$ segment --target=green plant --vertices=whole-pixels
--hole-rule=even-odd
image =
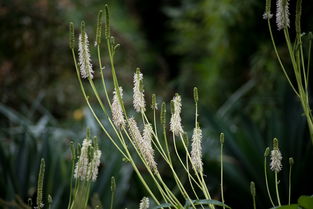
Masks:
[[[292,43],[288,28],[290,27],[289,10],[289,0],[281,0],[277,1],[276,23],[277,23],[278,30],[283,30],[284,35],[288,50],[293,71],[292,70],[292,74],[296,81],[294,83],[290,74],[286,69],[285,65],[282,62],[281,56],[279,55],[273,34],[270,20],[273,16],[271,12],[271,0],[266,0],[266,8],[263,17],[267,21],[270,35],[274,49],[276,55],[281,68],[286,78],[296,95],[299,99],[306,118],[310,133],[312,144],[313,142],[313,117],[311,113],[309,97],[309,80],[310,70],[311,48],[313,36],[311,32],[307,34],[307,41],[308,47],[307,56],[305,57],[303,36],[306,35],[301,32],[301,22],[302,4],[302,0],[297,0],[296,6],[295,17],[295,33],[296,31],[295,41]]]
[[[223,155],[221,151],[221,192],[222,202],[212,199],[204,177],[202,157],[202,129],[200,128],[198,116],[198,106],[199,98],[197,88],[194,88],[195,117],[194,122],[194,127],[190,152],[188,135],[183,128],[181,120],[182,104],[180,95],[176,93],[171,102],[170,106],[171,114],[168,133],[166,118],[166,102],[162,103],[161,107],[159,124],[157,121],[156,113],[158,109],[155,95],[153,95],[151,104],[152,114],[148,114],[144,93],[143,75],[138,67],[134,73],[133,102],[134,109],[138,117],[129,117],[128,108],[123,99],[123,89],[119,84],[114,63],[114,56],[119,46],[110,33],[110,26],[108,6],[106,4],[105,9],[106,16],[105,23],[105,39],[107,47],[114,87],[113,90],[113,101],[110,100],[109,92],[103,74],[104,69],[101,58],[100,49],[102,38],[102,11],[99,11],[96,32],[95,45],[97,49],[98,62],[101,79],[103,85],[104,97],[102,97],[95,86],[93,79],[95,72],[92,66],[89,50],[89,42],[85,27],[85,23],[81,21],[81,26],[78,44],[79,63],[76,59],[74,27],[70,22],[70,35],[69,44],[73,57],[78,81],[85,100],[93,115],[108,138],[123,156],[125,161],[130,163],[135,171],[141,182],[156,204],[156,208],[164,207],[183,208],[197,208],[199,204],[202,208],[206,207],[215,208],[215,206],[230,207],[225,204],[223,192]],[[175,189],[165,182],[160,174],[158,166],[155,160],[155,151],[167,168],[171,173],[173,181],[180,195],[173,192]],[[106,127],[100,118],[100,114],[96,113],[90,102],[90,94],[94,94],[97,101],[102,110],[102,114],[109,123]],[[276,194],[279,206],[281,205],[278,187],[278,170],[281,166],[272,167],[275,172],[275,176]],[[274,149],[272,152],[272,163],[276,164],[281,161],[281,155],[274,153],[278,152],[278,145],[274,144]],[[143,164],[150,175],[149,180],[142,175],[138,168],[139,164]],[[184,174],[181,178],[177,171],[176,161],[183,169]],[[86,79],[91,87],[91,92],[87,92],[86,88],[82,79]],[[139,128],[136,119],[142,120],[143,134]],[[224,141],[224,135],[221,133],[220,142],[222,152]],[[255,206],[255,188],[253,183],[251,189],[254,200],[254,208]],[[178,146],[182,147],[184,159],[182,158],[177,148]],[[186,184],[182,183],[184,175],[187,179],[188,189]],[[108,128],[113,129],[113,133],[108,131]],[[106,103],[102,102],[105,97]]]

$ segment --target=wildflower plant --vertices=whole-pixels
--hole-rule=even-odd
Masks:
[[[199,99],[197,87],[193,90],[195,106],[194,110],[195,114],[193,134],[191,138],[192,144],[188,144],[188,136],[184,129],[181,115],[183,111],[182,100],[180,94],[175,94],[170,102],[170,109],[171,117],[167,122],[167,102],[162,102],[159,110],[155,93],[152,95],[151,108],[147,108],[147,103],[145,99],[144,82],[144,76],[140,69],[136,69],[133,75],[133,107],[135,114],[130,116],[123,99],[123,88],[119,83],[115,66],[114,58],[119,46],[110,32],[110,17],[108,5],[105,5],[104,37],[102,36],[103,22],[102,18],[103,10],[99,11],[98,15],[95,42],[95,47],[97,52],[98,70],[92,68],[88,45],[87,35],[84,21],[81,24],[79,38],[78,43],[78,63],[76,55],[74,24],[70,23],[69,45],[72,53],[78,81],[84,98],[92,114],[106,136],[121,154],[125,162],[130,163],[153,202],[149,202],[149,198],[143,198],[138,208],[147,208],[151,205],[156,205],[156,208],[208,208],[213,209],[217,207],[230,208],[225,202],[223,187],[223,147],[225,142],[224,133],[220,134],[220,155],[221,169],[220,176],[221,186],[220,190],[221,201],[213,200],[205,179],[202,151],[202,140],[203,134],[200,126],[198,108]],[[282,157],[278,147],[278,140],[274,138],[274,144],[272,152],[267,148],[264,154],[264,168],[266,187],[272,205],[275,206],[269,190],[267,175],[267,157],[271,154],[270,168],[275,174],[277,205],[281,205],[278,187],[278,174],[282,168],[281,161]],[[86,139],[83,144],[79,159],[76,165],[74,175],[77,181],[92,180],[93,173],[89,174],[85,169],[90,169],[85,159],[92,143]],[[280,21],[288,16],[288,0],[282,0],[280,11],[283,13],[276,19]],[[175,185],[169,185],[163,178],[159,169],[159,164],[171,174],[172,181]],[[113,82],[113,89],[109,90],[103,73],[104,69],[110,69]],[[102,62],[101,49],[105,43],[109,59],[109,66],[104,67]],[[95,107],[90,102],[90,96],[95,96],[98,105],[103,113],[102,117],[95,111]],[[255,184],[251,182],[251,194],[253,198],[253,207],[256,208],[256,191]],[[269,21],[272,16],[270,9],[270,1],[267,0],[266,12],[263,17]],[[94,77],[100,77],[103,90],[102,94],[93,82]],[[76,194],[81,191],[89,192],[89,185],[81,183],[81,188],[75,186]],[[289,25],[289,20],[284,19],[279,25],[286,33]],[[307,100],[305,89],[300,89],[298,95]],[[88,157],[88,164],[97,165],[99,161]],[[143,174],[138,166],[143,164],[149,176]],[[75,208],[81,205],[72,200],[69,208]],[[178,145],[184,149],[184,157],[178,150]],[[308,79],[300,77],[298,82],[306,81],[306,89]],[[92,92],[87,95],[86,86],[90,86]],[[92,148],[93,158],[97,155],[96,148]],[[178,167],[184,170],[183,174],[178,172]],[[187,183],[183,181],[184,175],[188,179]],[[108,123],[103,123],[103,115]],[[178,194],[174,192],[174,188],[178,189]],[[291,184],[291,167],[289,183]],[[149,109],[154,114],[148,114]],[[289,185],[289,198],[291,190]],[[300,51],[299,56],[303,56]],[[113,193],[113,183],[111,189]]]
[[[78,143],[76,147],[72,141],[71,143],[72,163],[72,167],[70,181],[70,191],[68,204],[67,209],[83,209],[87,208],[88,203],[90,194],[90,190],[91,186],[97,179],[101,156],[101,152],[98,147],[98,143],[96,137],[91,141],[89,130],[87,128],[87,136],[83,141],[82,146]],[[36,204],[34,207],[31,200],[28,203],[28,208],[41,209],[46,207],[50,209],[53,202],[50,194],[48,195],[47,200],[48,204],[44,205],[44,199],[43,195],[44,187],[45,163],[45,159],[41,159],[38,175],[37,192]],[[112,190],[111,209],[113,204],[113,198],[115,190],[115,186]],[[115,185],[114,177],[112,177],[114,183]]]
[[[151,108],[153,113],[153,118],[149,118],[145,111],[150,110],[145,99],[144,82],[144,75],[138,67],[133,74],[133,107],[136,112],[134,116],[130,116],[126,110],[125,104],[123,100],[123,89],[118,80],[115,67],[114,58],[119,45],[115,43],[115,39],[111,36],[110,27],[110,16],[108,6],[105,4],[105,18],[104,37],[102,36],[103,22],[102,17],[103,11],[99,11],[98,15],[95,46],[97,51],[98,71],[92,68],[91,60],[89,52],[88,37],[85,27],[85,23],[81,22],[80,31],[78,41],[78,62],[76,58],[76,50],[74,28],[73,23],[70,23],[70,36],[69,45],[72,52],[73,58],[80,87],[88,106],[96,120],[108,138],[122,155],[125,161],[130,163],[149,195],[156,205],[168,204],[173,208],[197,208],[197,205],[214,209],[216,204],[218,204],[229,207],[223,203],[216,200],[212,200],[203,172],[202,151],[202,131],[198,119],[198,91],[196,87],[194,90],[195,104],[195,124],[191,148],[186,141],[186,134],[183,128],[181,115],[182,111],[182,100],[179,94],[174,95],[170,105],[171,107],[171,118],[168,124],[166,120],[167,116],[167,104],[163,102],[159,113],[156,95],[152,96]],[[174,181],[179,191],[179,195],[173,192],[173,188],[166,184],[160,173],[156,159],[162,160],[162,165],[165,164],[172,175]],[[93,93],[109,124],[103,123],[101,117],[95,111],[85,87],[86,83],[89,83]],[[179,166],[183,168],[186,173],[192,192],[187,191],[182,179],[182,175],[178,174],[177,166],[173,164],[174,158],[179,161]],[[110,68],[113,81],[113,88],[111,93],[108,89],[103,71]],[[102,63],[101,50],[104,42],[106,44],[110,65],[105,68]],[[100,74],[101,82],[104,91],[102,95],[95,86],[93,79],[96,77],[98,72]],[[140,172],[138,167],[139,163],[144,165],[152,181],[148,181],[144,175]],[[176,147],[178,143],[183,146],[186,155],[184,160]],[[84,173],[86,162],[79,160],[77,166],[82,165],[81,169]],[[140,208],[148,208],[147,199],[143,199]],[[81,155],[84,156],[83,151],[84,144],[87,146],[90,142],[84,141]],[[160,114],[160,124],[157,123],[157,115]],[[181,202],[179,196],[184,198],[186,202]],[[76,166],[75,175],[80,171]],[[109,132],[109,128],[113,130],[113,133]],[[162,129],[162,134],[157,133]]]
[[[313,36],[311,32],[306,34],[301,31],[301,22],[302,4],[302,0],[297,0],[296,3],[295,20],[294,24],[295,30],[295,36],[294,38],[290,36],[289,30],[291,23],[290,23],[289,0],[276,0],[276,21],[277,29],[283,32],[288,50],[290,59],[292,66],[292,72],[288,71],[285,64],[282,62],[282,58],[278,51],[273,32],[272,33],[271,19],[272,15],[271,10],[271,0],[266,0],[266,4],[265,11],[263,17],[267,22],[268,26],[269,32],[275,53],[277,57],[279,64],[287,80],[296,95],[299,99],[306,118],[310,133],[310,137],[313,144],[313,117],[311,112],[309,94],[310,61],[311,57],[311,49]],[[307,51],[303,50],[305,45],[307,45]],[[295,78],[295,82],[293,81],[293,77]],[[294,42],[290,41],[294,39]]]

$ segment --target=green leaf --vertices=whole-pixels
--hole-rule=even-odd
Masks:
[[[224,204],[221,202],[217,200],[212,200],[202,199],[200,200],[192,200],[192,203],[195,205],[207,205],[211,204],[217,206],[221,206],[221,207],[223,206],[227,208],[232,208],[228,206],[229,205]],[[185,206],[185,208],[187,208],[191,207],[191,205],[190,201],[187,200]]]
[[[304,208],[307,209],[312,209],[313,207],[313,196],[306,196],[302,195],[304,196],[300,196],[298,200],[298,204]]]
[[[285,205],[277,207],[270,208],[273,209],[298,209],[302,208],[300,207],[296,204],[293,204],[289,205]]]
[[[169,203],[164,203],[162,204],[161,204],[152,208],[153,209],[167,208],[169,208],[173,207],[173,205]]]

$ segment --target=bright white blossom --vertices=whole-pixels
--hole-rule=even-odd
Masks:
[[[93,159],[91,161],[88,166],[88,179],[93,180],[91,181],[95,181],[97,178],[98,172],[98,168],[100,164],[101,154],[102,154],[100,150],[95,150],[94,153]]]
[[[74,172],[74,178],[79,179],[83,181],[95,181],[97,177],[98,173],[98,168],[100,164],[101,152],[100,150],[93,150],[93,158],[89,159],[90,156],[88,152],[93,149],[89,149],[91,148],[95,148],[92,146],[91,140],[86,138],[83,142],[78,161],[76,164]]]
[[[171,116],[170,125],[170,130],[177,136],[179,136],[182,132],[183,134],[183,129],[181,123],[181,115],[180,117],[181,111],[181,105],[182,107],[181,101],[181,97],[178,95],[177,95],[173,98],[172,103],[173,101],[173,107],[174,111]]]
[[[81,149],[79,158],[74,171],[74,177],[83,180],[87,180],[88,178],[88,166],[89,162],[88,155],[88,150],[91,145],[91,140],[87,139],[84,139]]]
[[[126,123],[124,116],[121,104],[120,103],[118,97],[117,92],[115,89],[113,93],[112,111],[112,118],[114,125],[120,128],[125,126],[125,121]],[[122,87],[119,87],[119,91],[121,99],[123,98],[123,91]]]
[[[276,15],[276,23],[279,31],[280,30],[289,27],[290,27],[289,10],[289,0],[277,0],[276,4],[277,8]]]
[[[86,32],[84,32],[84,38],[81,33],[79,36],[79,45],[78,43],[79,61],[80,71],[82,78],[86,78],[90,77],[92,80],[93,78],[94,71],[93,71],[91,62],[89,48],[89,44],[88,37]]]
[[[143,80],[143,74],[139,71],[138,71],[134,74],[133,83],[134,81],[133,94],[133,101],[134,109],[138,112],[145,111],[145,106],[144,91],[141,87]]]
[[[154,159],[154,151],[152,147],[152,134],[153,132],[151,124],[146,124],[144,127],[143,133],[143,137],[144,143],[145,145],[143,150],[141,151],[145,152],[144,155],[145,156],[146,156],[147,163],[150,168],[152,168],[152,170],[156,172],[157,170],[157,165]]]
[[[194,168],[197,172],[202,173],[203,169],[202,154],[202,145],[201,147],[202,139],[202,129],[201,131],[200,127],[196,127],[193,132],[192,141],[191,159],[192,164]]]
[[[139,209],[148,209],[149,207],[149,198],[145,197],[141,200],[140,204]]]
[[[144,139],[142,136],[140,132],[136,122],[133,117],[128,119],[129,130],[131,137],[133,140],[135,146],[141,154],[144,159],[149,167],[154,173],[158,173],[157,166],[157,165],[154,159],[154,153],[153,149],[151,145],[152,135],[152,129],[150,125],[146,125],[144,129]]]
[[[282,167],[281,160],[282,160],[282,156],[280,151],[278,150],[280,149],[275,149],[271,151],[271,161],[270,166],[271,170],[277,172],[281,171]]]

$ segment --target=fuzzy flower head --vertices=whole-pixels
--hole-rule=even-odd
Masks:
[[[74,176],[76,179],[87,180],[88,178],[88,163],[89,165],[88,151],[91,146],[91,140],[86,138],[87,139],[84,139],[81,149],[79,158],[77,163],[76,164],[74,172]]]
[[[89,43],[87,33],[84,31],[82,31],[82,32],[79,36],[78,50],[79,54],[79,65],[80,69],[81,77],[85,79],[85,78],[89,78],[93,79],[94,70],[93,72],[90,56],[89,47]]]
[[[172,113],[170,123],[170,130],[177,136],[179,136],[179,134],[183,133],[183,129],[181,123],[181,115],[180,117],[181,112],[181,108],[182,104],[181,103],[181,99],[180,95],[177,94],[173,99],[172,102]]]
[[[141,200],[140,204],[139,209],[148,209],[149,207],[149,198],[145,197]]]
[[[144,155],[145,156],[146,156],[147,163],[150,168],[156,173],[157,173],[157,165],[154,158],[154,151],[152,147],[152,134],[153,132],[151,124],[146,124],[144,127],[143,134],[143,138],[145,146],[145,149],[143,149]]]
[[[157,166],[157,165],[154,159],[154,151],[151,144],[152,136],[152,130],[151,125],[146,125],[143,132],[143,138],[140,132],[136,122],[133,117],[128,119],[129,130],[130,134],[135,146],[146,162],[149,168],[156,174],[158,173]]]
[[[280,151],[278,147],[278,140],[275,138],[273,141],[273,150],[271,152],[271,161],[270,166],[271,170],[277,172],[277,173],[281,171],[282,167],[281,160],[282,160],[282,156]]]
[[[290,27],[289,10],[289,0],[277,0],[276,4],[277,8],[276,15],[276,22],[278,29],[279,30],[284,29],[288,27]]]
[[[88,179],[92,181],[95,181],[97,178],[98,172],[98,168],[100,164],[101,154],[102,154],[100,150],[95,150],[94,153],[93,158],[90,162],[88,166]]]
[[[280,150],[277,149],[276,151],[275,149],[271,151],[271,161],[270,166],[271,170],[276,172],[280,172],[282,168],[281,159],[282,161],[282,156]]]
[[[79,179],[83,181],[95,181],[97,177],[98,173],[98,168],[100,164],[101,152],[101,151],[92,146],[91,140],[86,138],[87,139],[84,139],[79,158],[77,163],[76,164],[74,172],[74,178]]]
[[[202,148],[201,144],[202,140],[202,131],[199,126],[195,128],[194,129],[192,139],[192,144],[191,157],[191,161],[194,168],[197,172],[202,173],[203,169],[202,154]]]
[[[144,97],[143,80],[143,74],[139,71],[141,70],[137,69],[135,74],[134,75],[134,80],[133,78],[134,83],[133,92],[133,103],[134,107],[137,112],[145,111],[145,101]]]
[[[115,89],[113,93],[112,111],[112,118],[114,125],[120,128],[124,127],[126,122],[124,116],[121,104],[120,103],[118,97],[117,92]],[[121,99],[122,99],[123,95],[123,91],[122,87],[119,87],[119,91]]]

